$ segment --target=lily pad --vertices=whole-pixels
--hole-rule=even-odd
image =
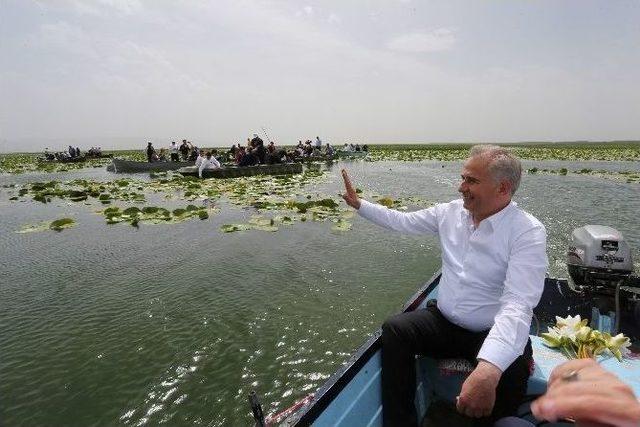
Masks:
[[[251,227],[245,224],[225,224],[220,227],[220,230],[226,233],[240,231],[245,231],[247,230]]]
[[[342,231],[347,231],[351,230],[352,226],[352,223],[343,220],[339,220],[332,228],[332,230],[337,231],[344,232]]]
[[[50,223],[49,228],[55,231],[61,231],[64,229],[70,228],[74,226],[75,226],[75,220],[71,218],[60,218],[62,219],[55,220]]]
[[[387,196],[378,199],[377,203],[384,206],[388,208],[391,208],[394,204],[394,200],[391,198]]]
[[[48,221],[43,221],[43,222],[36,224],[28,224],[24,225],[20,228],[21,229],[16,231],[16,233],[21,234],[37,232],[41,232],[44,231],[49,230],[50,222]]]

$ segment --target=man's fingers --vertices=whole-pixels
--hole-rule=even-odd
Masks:
[[[345,169],[342,169],[342,175],[347,192],[352,193],[350,192],[355,192],[353,188],[349,177]]]
[[[628,408],[625,402],[620,402],[615,399],[604,399],[597,397],[586,395],[566,395],[561,399],[552,399],[545,397],[540,398],[532,404],[531,409],[533,414],[537,419],[542,420],[554,421],[565,418],[572,418],[578,421],[606,423],[622,427],[630,427],[636,425],[636,421],[624,416],[628,412]],[[578,417],[574,414],[580,414]]]
[[[578,359],[572,360],[561,365],[553,370],[548,380],[549,386],[557,379],[561,377],[565,374],[572,371],[578,371],[589,366],[591,366],[596,362],[592,359]]]

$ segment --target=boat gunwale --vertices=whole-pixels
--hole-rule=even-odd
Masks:
[[[340,393],[362,368],[381,347],[381,328],[378,328],[360,348],[356,352],[343,367],[333,374],[317,392],[311,402],[294,415],[295,419],[291,425],[300,427],[310,425],[319,417],[326,408]],[[426,283],[420,287],[403,306],[401,312],[409,312],[417,309],[439,283],[441,275],[441,269],[438,269]]]
[[[148,162],[116,158],[112,158],[113,173],[136,173],[159,172],[163,172],[171,170],[176,170],[183,167],[193,166],[195,162],[181,162],[183,161],[176,162],[168,161]],[[167,165],[171,165],[170,169]],[[123,171],[123,166],[125,170]]]

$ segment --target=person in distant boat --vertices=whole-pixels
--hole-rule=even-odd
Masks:
[[[269,141],[271,142],[267,145],[267,150],[269,154],[273,154],[274,153],[276,149],[275,145],[273,141]]]
[[[187,160],[189,156],[189,150],[190,152],[189,146],[186,139],[184,139],[183,138],[182,143],[179,148],[183,161],[187,161]]]
[[[76,147],[75,149],[75,153],[76,157],[80,157],[81,156],[81,152],[79,148],[80,147]]]
[[[316,148],[321,149],[322,145],[322,143],[319,137],[319,136],[316,137],[315,146]]]
[[[546,254],[546,231],[541,222],[518,207],[512,198],[519,186],[522,170],[520,161],[507,149],[491,145],[472,146],[469,158],[464,163],[458,190],[463,198],[410,213],[401,212],[360,199],[352,185],[346,171],[342,172],[346,190],[343,199],[363,217],[381,226],[400,232],[437,236],[441,244],[442,274],[439,284],[437,302],[424,309],[400,314],[387,319],[382,326],[382,374],[383,420],[385,426],[417,426],[415,405],[415,355],[424,355],[436,358],[464,358],[474,362],[475,368],[463,383],[457,401],[457,410],[466,416],[477,418],[476,425],[492,425],[494,420],[514,414],[525,395],[532,359],[532,351],[529,332],[533,311],[542,294],[548,262]]]
[[[328,143],[326,143],[326,146],[325,153],[327,157],[332,157],[334,154],[334,148]]]
[[[155,150],[152,144],[152,142],[148,142],[146,152],[148,160],[148,162],[154,162],[153,157],[155,153]]]
[[[362,151],[367,152],[368,152],[368,145],[366,144],[365,143],[362,147]]]
[[[195,167],[198,168],[200,167],[202,163],[206,158],[205,154],[202,152],[200,152],[195,160]]]
[[[252,166],[256,165],[259,162],[254,150],[251,151],[247,150],[238,165],[239,167]]]
[[[589,358],[572,360],[564,363],[554,369],[549,379],[546,393],[531,404],[532,414],[539,420],[547,420],[553,422],[560,419],[569,418],[574,419],[578,425],[627,427],[640,426],[640,402],[634,394],[632,389],[613,374],[607,371],[594,360]]]
[[[178,162],[179,160],[179,148],[174,140],[172,142],[169,149],[170,153],[171,161],[174,162]]]
[[[257,134],[253,134],[253,137],[250,142],[252,149],[252,153],[256,156],[258,163],[265,163],[266,151],[264,146],[264,142]]]
[[[239,144],[239,148],[236,150],[235,159],[235,164],[238,165],[240,164],[242,160],[246,153],[246,150],[244,146],[240,146]]]
[[[304,156],[307,157],[311,156],[313,152],[313,147],[310,140],[308,140],[305,142],[304,151]]]
[[[188,145],[189,145],[190,149],[188,160],[189,161],[194,161],[198,158],[197,157],[205,154],[198,147],[194,145],[189,141],[187,141]]]
[[[206,169],[216,169],[221,167],[221,166],[217,159],[213,156],[211,152],[207,152],[205,158],[201,163],[198,170],[199,172],[199,177],[202,178],[202,172]]]
[[[158,158],[158,161],[165,162],[167,161],[166,150],[165,148],[161,148],[160,151]]]

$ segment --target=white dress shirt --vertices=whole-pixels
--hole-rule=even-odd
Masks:
[[[203,159],[200,164],[199,169],[199,177],[202,178],[202,171],[206,169],[213,169],[220,168],[221,166],[217,159],[214,157],[212,155],[210,159],[204,158]]]
[[[206,158],[204,156],[200,155],[199,154],[195,161],[195,167],[199,169],[202,163]]]
[[[442,253],[442,276],[439,283],[438,296],[438,307],[447,320],[470,331],[490,330],[476,358],[488,361],[504,372],[518,356],[522,355],[528,338],[533,309],[538,303],[542,293],[548,262],[546,254],[546,229],[536,218],[517,207],[513,201],[502,210],[480,222],[479,227],[475,227],[470,213],[464,207],[461,199],[415,212],[404,213],[362,200],[358,213],[365,218],[383,227],[406,233],[439,235]]]

